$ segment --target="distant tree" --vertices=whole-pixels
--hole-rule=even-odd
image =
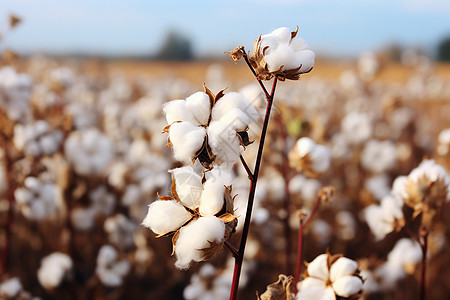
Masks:
[[[440,61],[445,61],[450,62],[450,37],[446,37],[439,43],[438,48],[437,59]]]
[[[193,55],[191,41],[186,37],[179,33],[175,31],[170,31],[167,35],[163,44],[159,51],[157,52],[156,57],[157,59],[166,60],[175,60],[182,61],[189,60],[193,59]]]

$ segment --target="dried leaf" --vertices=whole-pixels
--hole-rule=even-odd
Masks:
[[[234,216],[233,214],[227,213],[225,214],[224,214],[219,217],[224,223],[228,223],[233,221],[239,217],[240,216]]]
[[[297,32],[298,34],[299,27],[297,26],[296,30],[292,32],[291,33],[291,38],[292,40],[295,36],[296,38]]]
[[[238,47],[229,52],[224,52],[229,54],[231,59],[236,62],[238,60],[244,56],[245,54],[243,45]]]
[[[171,176],[172,182],[171,189],[171,193],[174,199],[181,203],[181,201],[177,193],[176,188],[176,184],[173,174]]]
[[[11,14],[9,16],[9,24],[10,28],[13,28],[17,26],[22,20],[21,18],[15,15]]]
[[[173,247],[171,255],[173,255],[175,252],[175,248],[177,241],[179,237],[180,229],[179,231],[178,229],[172,238],[172,243]]]
[[[170,200],[174,200],[174,198],[170,196],[160,196],[158,192],[157,193],[157,197],[161,200],[165,201]]]
[[[263,300],[292,300],[294,299],[290,289],[290,286],[293,280],[293,276],[287,276],[283,274],[280,274],[279,277],[278,281],[269,285],[268,284],[266,291],[259,297],[258,295],[258,299]]]

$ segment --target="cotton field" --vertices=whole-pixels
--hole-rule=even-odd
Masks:
[[[298,31],[281,28],[258,38],[254,49],[225,49],[224,61],[195,63],[127,62],[57,59],[41,56],[0,61],[0,242],[1,256],[0,299],[228,299],[235,291],[239,299],[447,299],[450,295],[450,68],[411,51],[404,54],[401,62],[394,63],[372,53],[363,53],[357,60],[340,63],[316,59]]]

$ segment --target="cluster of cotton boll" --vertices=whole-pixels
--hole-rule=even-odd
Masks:
[[[61,130],[52,130],[49,124],[43,120],[39,120],[32,124],[26,125],[17,124],[14,129],[14,143],[18,150],[23,151],[27,155],[33,156],[50,155],[56,152],[59,148],[64,135]]]
[[[121,285],[123,281],[125,276],[129,273],[131,266],[129,261],[125,259],[121,260],[119,259],[117,250],[110,245],[103,245],[99,251],[97,258],[97,263],[95,272],[103,285],[110,287],[116,287]]]
[[[65,154],[68,160],[71,164],[76,172],[82,175],[99,176],[104,175],[107,170],[108,165],[114,157],[114,145],[108,137],[95,128],[78,131],[73,131],[68,137],[65,142]]]
[[[88,193],[89,205],[86,207],[78,207],[74,208],[71,212],[71,220],[73,225],[75,229],[82,231],[86,231],[92,229],[95,225],[96,217],[100,215],[107,216],[111,215],[114,210],[116,203],[116,196],[107,190],[107,189],[104,185],[100,185]]]
[[[181,284],[187,284],[192,273],[175,270],[173,262],[183,269],[207,258],[210,253],[197,250],[213,240],[218,248],[209,248],[218,255],[211,262],[192,266],[197,271],[185,291],[193,300],[207,294],[228,299],[234,261],[223,243],[234,229],[238,233],[229,240],[234,246],[242,229],[250,186],[247,171],[239,164],[240,154],[253,170],[266,100],[260,86],[252,80],[237,82],[239,77],[215,64],[207,72],[205,84],[214,92],[202,91],[184,78],[157,76],[133,76],[109,72],[108,63],[100,63],[95,73],[73,63],[41,58],[31,58],[16,68],[0,68],[0,129],[7,139],[0,151],[0,219],[5,220],[10,206],[13,210],[10,276],[19,276],[20,283],[1,277],[0,295],[22,295],[24,289],[47,299],[45,283],[39,288],[36,277],[43,254],[58,252],[71,253],[72,269],[52,267],[53,296],[63,298],[54,282],[59,278],[76,291],[81,285],[90,293],[96,277],[108,288],[94,290],[96,295],[108,298],[107,292],[123,290],[129,297],[181,298]],[[259,254],[244,262],[240,287],[244,297],[253,297],[256,284],[265,284],[282,271],[287,244],[283,226],[287,218],[290,232],[291,256],[295,258],[300,208],[310,214],[321,187],[332,185],[336,189],[335,199],[326,207],[321,204],[304,234],[304,257],[310,261],[328,249],[353,257],[370,258],[370,266],[360,276],[373,279],[371,288],[363,288],[380,294],[392,288],[402,297],[409,286],[417,282],[421,254],[415,242],[400,240],[406,235],[405,222],[419,225],[427,214],[431,224],[428,274],[435,277],[437,264],[448,267],[444,253],[433,251],[433,233],[441,237],[439,243],[447,248],[446,227],[450,137],[447,120],[449,85],[429,60],[416,56],[405,59],[410,76],[396,83],[384,81],[392,72],[379,73],[392,65],[380,63],[376,53],[362,56],[351,65],[339,65],[339,72],[278,83],[256,191],[246,255],[251,252],[251,241],[258,239]],[[253,52],[261,76],[284,76],[286,80],[308,71],[314,63],[314,57],[298,33],[283,28],[261,37]],[[159,209],[161,224],[155,226],[158,235],[176,236],[174,259],[170,258],[170,241],[155,238],[151,231],[138,226],[146,216],[148,204]],[[446,291],[442,279],[437,275],[428,288]],[[178,160],[189,166],[195,157],[192,172],[180,173]],[[214,174],[218,164],[229,169],[229,176]],[[221,208],[232,197],[233,207],[228,216]],[[171,175],[174,175],[176,196],[170,193]],[[151,285],[150,296],[138,292]],[[7,202],[15,189],[14,206]],[[415,171],[423,159],[435,160],[423,164]],[[172,148],[164,148],[168,138]],[[297,59],[283,61],[293,54]],[[386,300],[395,297],[387,291]],[[203,175],[201,168],[212,168]],[[30,256],[22,255],[30,248]],[[226,220],[234,223],[229,229]],[[160,133],[168,125],[167,132]]]
[[[29,113],[29,101],[31,86],[32,83],[30,77],[25,74],[16,72],[16,70],[11,67],[4,67],[0,69],[0,105],[5,111],[8,116],[11,120],[17,121],[24,118]]]
[[[25,179],[23,187],[16,189],[14,194],[17,204],[24,216],[31,220],[42,220],[47,218],[56,212],[61,202],[59,189],[53,182],[44,182],[38,178],[29,176]]]

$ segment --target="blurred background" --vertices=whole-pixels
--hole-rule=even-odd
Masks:
[[[175,269],[170,238],[156,239],[154,233],[140,225],[150,204],[160,196],[170,195],[170,177],[167,171],[180,166],[166,146],[167,136],[160,131],[167,125],[161,110],[161,104],[174,99],[183,99],[207,86],[214,94],[225,88],[243,93],[260,113],[264,112],[264,97],[244,61],[233,62],[225,52],[242,45],[250,52],[257,37],[280,27],[299,28],[299,34],[316,54],[316,62],[312,73],[303,75],[300,81],[280,83],[268,136],[240,288],[240,299],[253,299],[281,274],[293,274],[296,254],[299,209],[311,210],[320,187],[331,185],[336,189],[335,199],[326,207],[321,207],[305,235],[304,260],[310,261],[328,249],[358,261],[369,283],[361,299],[416,299],[420,274],[420,253],[395,248],[400,240],[411,237],[403,230],[377,235],[364,212],[370,206],[380,207],[383,198],[391,195],[393,182],[398,176],[407,175],[425,159],[433,159],[449,171],[450,165],[450,1],[446,0],[297,0],[188,1],[50,0],[0,0],[0,246],[1,252],[0,299],[228,299],[233,263],[230,253],[224,250],[208,263],[194,264],[188,272]],[[429,280],[429,299],[448,299],[450,294],[450,208],[447,200],[442,212],[436,216],[430,237]],[[288,153],[298,139],[307,135],[330,151],[330,169],[322,176],[313,178],[289,165]],[[248,180],[242,166],[236,165],[234,187],[236,209],[244,216]],[[244,153],[249,165],[253,166],[260,126],[256,121],[248,132],[253,142]],[[229,240],[237,248],[241,227]],[[405,216],[411,217],[411,211],[404,209]],[[411,229],[418,228],[417,218]]]

